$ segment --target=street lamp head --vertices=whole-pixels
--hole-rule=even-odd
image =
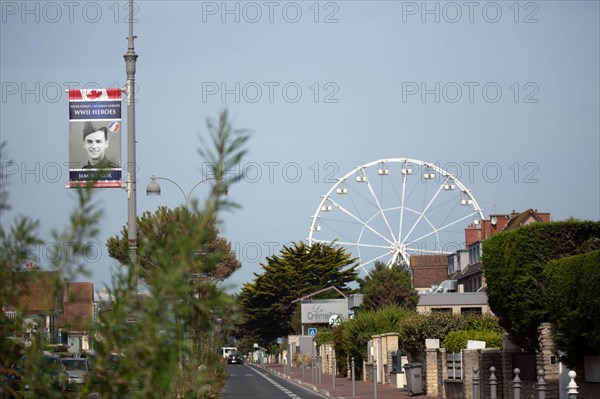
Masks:
[[[161,194],[161,189],[159,184],[157,181],[155,176],[153,175],[151,178],[151,182],[147,185],[146,192],[147,196],[160,196]]]

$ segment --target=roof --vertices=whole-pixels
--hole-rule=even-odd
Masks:
[[[93,317],[93,300],[94,298],[93,283],[89,282],[67,282],[66,287],[64,301],[64,311],[60,318],[59,325],[74,324],[79,325],[82,323],[91,322]]]
[[[17,293],[16,298],[16,304],[12,304],[9,308],[19,308],[28,313],[45,313],[58,311],[57,307],[60,307],[60,297],[59,293],[60,283],[58,272],[52,271],[45,271],[31,270],[23,273],[16,286]]]
[[[539,222],[543,222],[545,220],[537,214],[539,213],[535,210],[531,208],[519,214],[513,214],[511,218],[502,230],[513,230],[523,225]]]
[[[468,292],[466,293],[425,293],[419,295],[419,299],[418,306],[444,306],[467,305],[487,305],[488,301],[487,294],[484,292]]]

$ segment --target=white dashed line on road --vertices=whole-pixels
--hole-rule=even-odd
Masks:
[[[256,373],[265,379],[273,385],[279,389],[291,398],[294,399],[302,399],[301,397],[295,394],[266,375],[260,372],[256,371]]]

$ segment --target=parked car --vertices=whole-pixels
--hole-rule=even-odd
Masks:
[[[3,391],[20,396],[31,397],[61,397],[63,393],[67,390],[68,378],[67,372],[59,357],[55,355],[45,354],[41,354],[39,362],[35,359],[31,359],[24,355],[15,366],[11,366],[11,373],[3,373]]]
[[[16,371],[13,366],[13,368],[6,368],[0,369],[0,398],[4,399],[7,398],[13,398],[15,395],[14,386],[10,383],[20,377]]]
[[[90,366],[87,358],[77,357],[68,357],[66,358],[62,358],[61,360],[67,372],[68,376],[68,387],[72,389],[78,387],[82,386],[86,381],[89,376],[90,370]]]
[[[243,357],[241,353],[239,352],[233,352],[229,354],[227,358],[227,363],[230,364],[243,364]]]

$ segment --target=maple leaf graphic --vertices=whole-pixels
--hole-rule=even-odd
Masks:
[[[92,89],[87,94],[88,101],[89,100],[95,100],[101,97],[102,93],[102,90]]]

